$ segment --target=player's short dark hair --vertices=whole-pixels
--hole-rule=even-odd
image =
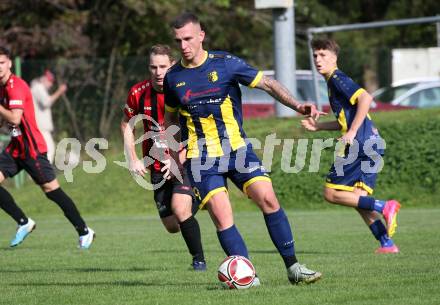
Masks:
[[[175,18],[171,25],[174,29],[179,29],[183,27],[187,24],[189,23],[198,24],[200,25],[200,22],[197,16],[194,14],[190,12],[184,12]]]
[[[339,54],[340,48],[338,44],[337,44],[335,40],[328,38],[317,38],[312,40],[311,45],[313,50],[328,50],[332,52],[337,55]]]
[[[150,49],[149,55],[165,55],[169,57],[170,62],[174,62],[175,60],[172,54],[172,50],[171,50],[170,46],[163,44],[155,44],[157,45],[153,45]]]
[[[11,53],[9,49],[3,46],[0,46],[0,55],[4,55],[10,59],[11,57]]]

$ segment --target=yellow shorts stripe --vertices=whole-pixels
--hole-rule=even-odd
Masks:
[[[364,183],[362,182],[356,182],[354,186],[360,188],[364,189],[370,196],[373,192],[373,189]]]
[[[348,191],[352,192],[354,189],[354,187],[352,186],[341,185],[329,183],[326,183],[325,186],[326,187],[339,190]]]
[[[270,177],[264,176],[256,176],[258,177],[254,177],[247,181],[243,184],[243,193],[247,195],[247,188],[252,184],[257,181],[266,181],[271,182],[271,181]]]
[[[326,183],[325,186],[326,187],[330,188],[344,191],[348,191],[353,192],[355,188],[356,187],[364,189],[370,196],[373,192],[373,189],[369,187],[369,186],[362,182],[357,182],[353,185],[355,186],[340,185],[338,184]]]
[[[224,192],[228,193],[227,188],[223,186],[212,190],[205,196],[201,202],[200,206],[199,204],[199,209],[203,209],[204,205],[216,194],[220,192]]]

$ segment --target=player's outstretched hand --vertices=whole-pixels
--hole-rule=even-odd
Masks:
[[[302,120],[301,119],[301,124],[306,130],[311,131],[319,131],[319,129],[317,121],[312,117],[308,117]]]
[[[313,118],[317,121],[321,115],[328,115],[326,114],[328,113],[317,110],[316,106],[314,104],[310,103],[306,103],[299,105],[298,110],[305,115],[309,116]]]
[[[147,172],[147,171],[142,161],[138,159],[131,162],[130,161],[129,169],[131,173],[144,177]]]

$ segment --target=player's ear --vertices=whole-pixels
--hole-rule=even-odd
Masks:
[[[200,41],[203,42],[205,37],[205,33],[202,29],[199,33]]]
[[[12,67],[12,62],[10,58],[8,61],[8,69],[11,69]]]

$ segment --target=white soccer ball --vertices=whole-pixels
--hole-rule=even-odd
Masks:
[[[252,263],[246,258],[242,256],[229,256],[223,260],[218,269],[218,277],[221,283],[225,288],[234,289],[246,289],[251,287],[255,278],[255,269]]]

